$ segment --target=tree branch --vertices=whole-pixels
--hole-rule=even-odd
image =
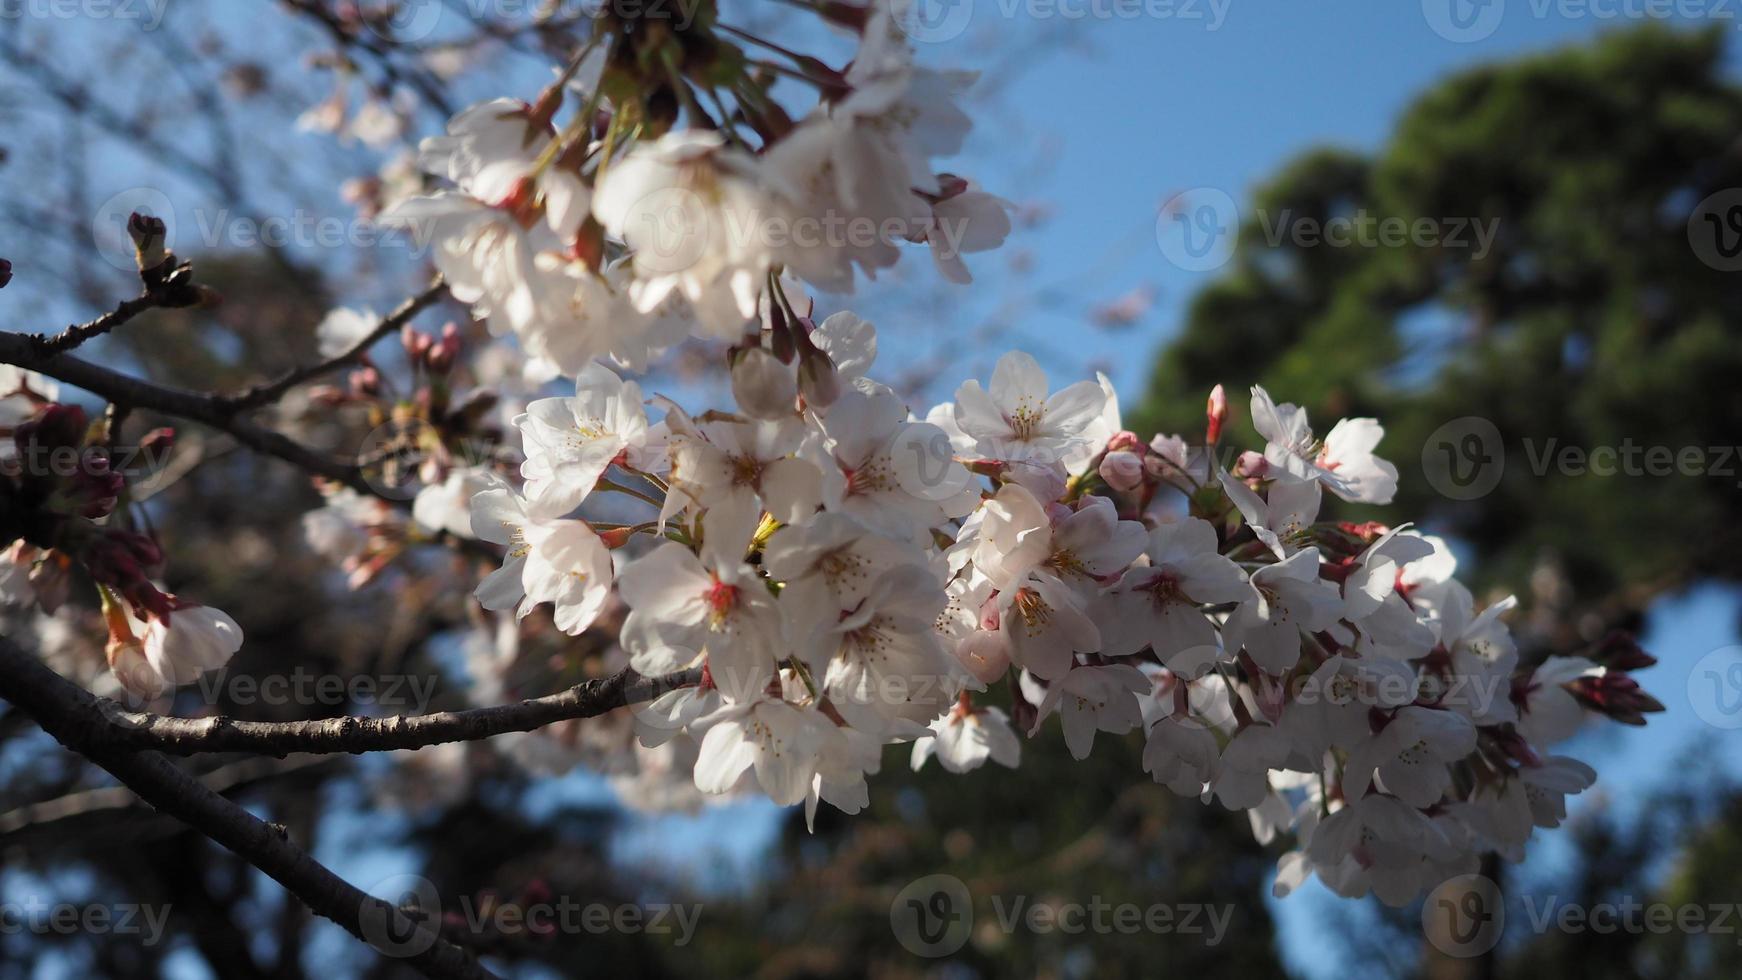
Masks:
[[[0,331],[0,362],[33,370],[91,392],[110,401],[198,422],[228,433],[250,449],[285,460],[316,475],[331,479],[363,492],[378,496],[356,468],[326,457],[279,433],[242,418],[236,418],[221,406],[218,396],[167,386],[129,376],[71,355],[39,351],[39,339],[30,335]]]
[[[126,711],[113,701],[96,699],[108,723],[88,733],[92,741],[114,750],[150,750],[183,756],[206,752],[244,752],[281,757],[294,753],[329,754],[415,749],[442,743],[479,740],[506,733],[531,731],[562,721],[596,717],[619,707],[650,701],[670,691],[695,685],[701,680],[698,669],[652,678],[641,677],[627,668],[610,677],[586,681],[560,693],[515,704],[413,716],[379,718],[355,716],[292,722],[252,722],[220,717],[189,719]]]
[[[31,717],[61,744],[101,766],[153,807],[179,819],[276,880],[312,910],[340,925],[355,937],[438,978],[490,978],[494,976],[467,953],[443,939],[387,901],[370,896],[341,879],[263,821],[208,788],[159,753],[131,751],[104,743],[100,734],[112,726],[96,697],[58,675],[4,637],[0,637],[0,695]]]
[[[40,336],[36,338],[38,349],[45,355],[69,351],[96,337],[101,336],[122,325],[144,312],[161,305],[159,295],[148,289],[138,296],[122,302],[113,310],[85,323],[73,325],[55,336]]]
[[[279,378],[233,395],[218,396],[216,400],[221,410],[234,413],[275,402],[291,389],[359,359],[375,344],[392,333],[398,331],[409,321],[439,300],[445,294],[446,286],[439,275],[426,290],[402,303],[373,330],[342,353],[324,361],[291,370]]]

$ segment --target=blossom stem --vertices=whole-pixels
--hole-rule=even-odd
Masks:
[[[597,488],[610,492],[619,492],[639,499],[659,509],[663,509],[664,501],[627,486],[617,483],[601,476],[597,484]]]

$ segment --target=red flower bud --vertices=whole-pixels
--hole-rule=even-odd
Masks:
[[[1208,398],[1206,409],[1207,423],[1206,444],[1212,446],[1218,443],[1228,417],[1228,405],[1224,388],[1219,383],[1213,389]]]

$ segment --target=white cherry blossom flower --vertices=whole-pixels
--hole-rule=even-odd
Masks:
[[[956,420],[962,431],[976,440],[977,451],[983,458],[1001,460],[1036,460],[1045,464],[1086,458],[1100,447],[1091,446],[1086,435],[1098,422],[1105,407],[1106,395],[1096,382],[1080,381],[1049,395],[1048,377],[1033,356],[1018,351],[1005,354],[995,367],[989,389],[983,389],[977,380],[968,380],[956,391]]]
[[[521,471],[526,480],[526,495],[543,512],[560,514],[572,511],[587,497],[610,465],[619,459],[639,469],[649,464],[648,424],[639,386],[601,365],[590,364],[577,376],[575,397],[533,401],[515,422],[522,432],[526,455]]]
[[[849,382],[864,378],[875,360],[877,352],[877,336],[873,324],[848,311],[839,311],[824,319],[810,335],[812,343],[829,356],[843,382]]]
[[[885,574],[899,567],[924,563],[924,553],[907,542],[881,536],[846,514],[824,513],[815,516],[808,524],[783,526],[769,538],[763,553],[763,566],[774,580],[783,583],[779,603],[791,638],[795,641],[809,637],[819,626],[837,621],[842,611],[858,607]],[[945,600],[940,588],[937,599]],[[938,580],[932,575],[934,589]]]
[[[1265,456],[1270,463],[1297,477],[1321,482],[1339,497],[1353,502],[1389,504],[1395,494],[1398,474],[1394,465],[1372,454],[1385,430],[1372,418],[1345,419],[1338,422],[1321,443],[1315,440],[1304,410],[1291,404],[1278,405],[1262,387],[1252,387],[1251,415],[1255,428],[1268,440]]]
[[[1421,620],[1397,588],[1402,568],[1415,561],[1432,556],[1433,546],[1420,537],[1403,534],[1396,529],[1386,533],[1354,560],[1342,590],[1345,602],[1344,618],[1356,625],[1366,643],[1398,659],[1412,659],[1425,655],[1434,644],[1434,631]]]
[[[362,341],[381,324],[381,318],[371,310],[365,308],[357,309],[340,307],[330,311],[316,327],[318,351],[322,358],[332,358],[346,353]]]
[[[420,489],[413,501],[412,516],[417,523],[432,533],[446,533],[458,538],[473,537],[471,504],[473,497],[493,486],[496,479],[486,466],[468,466],[451,469],[440,483],[429,485]]]
[[[1308,541],[1310,527],[1317,519],[1322,500],[1322,493],[1317,482],[1282,474],[1268,484],[1265,497],[1261,498],[1242,481],[1223,471],[1219,475],[1222,486],[1257,537],[1280,559],[1292,555]]]
[[[1223,631],[1224,644],[1231,653],[1243,648],[1266,673],[1279,676],[1292,668],[1299,658],[1303,631],[1310,633],[1325,629],[1337,620],[1343,604],[1334,587],[1319,578],[1319,554],[1316,548],[1306,548],[1277,563],[1263,566],[1251,573],[1249,596],[1231,613]]]
[[[1224,748],[1210,784],[1209,793],[1230,810],[1250,809],[1262,803],[1270,791],[1269,770],[1284,767],[1293,751],[1290,741],[1276,727],[1260,724],[1251,724],[1240,730]]]
[[[727,144],[719,133],[684,129],[672,132],[651,143],[641,143],[609,168],[592,199],[593,213],[608,232],[626,242],[633,251],[635,279],[630,291],[638,310],[651,311],[676,292],[689,302],[706,336],[736,341],[758,313],[758,300],[774,256],[759,228],[785,206],[753,158]]]
[[[932,626],[944,602],[933,575],[921,566],[903,565],[884,574],[852,608],[842,609],[797,645],[797,655],[807,663],[833,707],[855,729],[893,737],[914,737],[953,700],[968,677],[947,653]]]
[[[724,505],[736,509],[766,510],[777,520],[786,524],[801,523],[814,513],[822,499],[822,475],[814,464],[800,455],[810,434],[796,417],[778,421],[745,420],[733,417],[693,420],[673,405],[668,405],[666,420],[672,465],[666,514],[680,507],[698,508]]]
[[[1127,656],[1149,646],[1170,670],[1189,680],[1204,676],[1223,657],[1218,632],[1201,606],[1248,600],[1252,590],[1243,571],[1220,553],[1216,531],[1207,521],[1189,517],[1180,522],[1160,525],[1148,534],[1147,551],[1151,563],[1130,568],[1100,602],[1098,615],[1105,656]]]
[[[976,770],[990,760],[1008,768],[1016,768],[1020,765],[1021,744],[1007,714],[999,708],[991,706],[959,706],[930,723],[931,735],[915,740],[911,757],[911,768],[918,772],[927,760],[935,756],[946,771],[958,774]]]
[[[1205,786],[1215,780],[1220,766],[1221,751],[1213,732],[1203,726],[1168,717],[1160,719],[1150,726],[1142,757],[1143,767],[1155,780],[1181,796],[1195,798],[1201,795]]]
[[[947,435],[928,423],[908,421],[905,407],[890,390],[877,386],[870,390],[846,388],[821,422],[822,441],[818,453],[822,476],[823,507],[828,511],[849,514],[884,535],[919,542],[929,540],[930,530],[950,519],[968,514],[977,498],[965,468],[953,460],[913,459],[923,447],[947,443]]]
[[[118,656],[116,646],[111,644],[110,663],[116,677],[131,695],[143,699],[153,699],[175,687],[193,683],[205,672],[223,667],[240,648],[243,641],[242,631],[232,618],[217,608],[178,601],[166,619],[153,616],[141,624],[134,619],[142,634],[136,646],[129,644],[125,652]]]
[[[669,542],[628,565],[619,576],[619,590],[631,610],[623,626],[621,641],[636,671],[651,676],[683,669],[705,652],[713,681],[731,702],[753,701],[774,676],[777,652],[783,648],[781,619],[777,603],[753,568],[743,561],[760,512],[740,501],[714,505],[703,517],[704,538],[699,556],[681,543]]]
[[[1414,807],[1425,808],[1439,802],[1452,781],[1447,765],[1468,756],[1476,747],[1476,730],[1467,718],[1454,712],[1423,707],[1406,706],[1398,709],[1384,729],[1351,746],[1344,772],[1344,796],[1357,801],[1372,787],[1375,773],[1382,789]]]
[[[1550,746],[1570,738],[1584,722],[1586,713],[1565,685],[1581,677],[1599,676],[1603,670],[1585,657],[1549,657],[1533,671],[1523,689],[1523,698],[1518,711],[1519,731],[1534,745]]]
[[[798,706],[779,698],[759,694],[729,702],[698,724],[706,726],[694,772],[695,786],[704,793],[719,794],[731,791],[746,772],[753,769],[757,783],[777,805],[790,806],[802,802],[811,791],[823,755],[841,736],[834,724],[814,708]]]
[[[1081,760],[1089,755],[1096,731],[1122,734],[1140,726],[1142,722],[1142,711],[1137,695],[1149,691],[1150,681],[1140,672],[1127,664],[1076,667],[1049,686],[1046,697],[1039,705],[1031,736],[1053,712],[1059,713],[1068,749],[1074,758]]]

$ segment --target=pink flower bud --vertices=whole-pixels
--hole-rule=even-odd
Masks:
[[[1248,451],[1241,454],[1236,463],[1234,474],[1243,479],[1265,479],[1269,476],[1270,465],[1267,459],[1260,453],[1253,451]]]
[[[369,399],[375,398],[379,394],[381,380],[379,372],[374,367],[366,367],[350,374],[351,393],[354,397]]]
[[[799,388],[807,403],[818,408],[826,408],[838,399],[841,389],[839,376],[834,364],[826,354],[807,342],[800,348]]]
[[[1142,485],[1144,477],[1144,469],[1141,457],[1132,452],[1123,450],[1108,453],[1102,461],[1098,471],[1102,479],[1114,490],[1124,492],[1133,490]]]
[[[1214,445],[1218,443],[1228,417],[1228,405],[1225,391],[1222,385],[1218,384],[1213,389],[1208,398],[1206,411],[1207,421],[1206,445]]]
[[[1136,434],[1128,430],[1117,432],[1109,441],[1107,447],[1108,451],[1126,451],[1141,454],[1144,449],[1144,443]]]

